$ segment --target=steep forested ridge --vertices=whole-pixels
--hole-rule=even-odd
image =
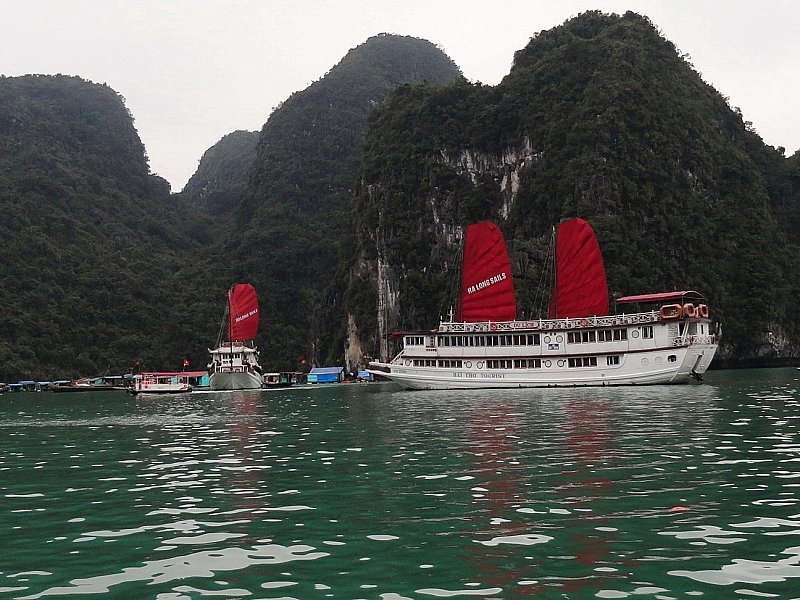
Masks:
[[[3,312],[0,322],[0,381],[23,377],[51,377],[96,374],[112,367],[117,373],[130,368],[131,361],[144,356],[157,365],[173,364],[186,350],[188,328],[174,311],[174,275],[197,248],[181,231],[181,218],[170,209],[169,184],[150,174],[143,147],[121,96],[106,86],[89,83],[73,76],[28,76],[0,79],[0,262],[3,274],[0,296]]]
[[[341,360],[344,328],[335,300],[343,275],[339,273],[341,243],[349,230],[350,200],[367,128],[368,116],[399,83],[410,82],[448,83],[460,77],[460,71],[444,53],[429,42],[415,38],[385,34],[373,37],[349,52],[336,66],[306,89],[291,96],[276,109],[262,129],[253,170],[237,213],[237,225],[225,243],[225,254],[232,256],[236,276],[253,282],[261,294],[267,323],[262,353],[266,363],[295,368],[302,358],[328,363]]]
[[[189,180],[179,196],[197,210],[207,214],[223,224],[227,223],[234,212],[246,187],[256,153],[260,133],[240,130],[226,135],[218,142],[206,151],[201,159],[197,170]]]
[[[379,345],[384,333],[396,327],[433,327],[449,301],[450,281],[461,226],[485,217],[500,222],[515,256],[518,295],[523,312],[536,315],[542,308],[534,299],[547,296],[538,291],[551,227],[567,217],[580,216],[590,221],[599,235],[613,295],[689,288],[706,293],[723,330],[723,357],[738,358],[797,353],[799,328],[793,305],[797,295],[797,186],[785,176],[791,169],[782,152],[766,146],[715,90],[706,84],[646,19],[630,12],[623,16],[586,13],[538,36],[516,55],[511,73],[495,89],[465,84],[444,89],[400,88],[375,115],[368,138],[356,202],[359,251],[350,288],[349,310],[360,317],[360,342],[367,352],[387,351]],[[360,299],[372,296],[374,312],[366,315]]]

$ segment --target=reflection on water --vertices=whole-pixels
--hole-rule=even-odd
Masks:
[[[704,385],[598,389],[407,392],[388,384],[309,386],[283,390],[214,393],[134,399],[113,394],[64,399],[51,394],[18,394],[0,403],[0,529],[7,552],[0,568],[0,592],[12,597],[80,596],[189,598],[206,596],[284,598],[568,597],[599,598],[704,596],[710,598],[742,596],[790,597],[800,578],[798,475],[798,370],[710,372]]]

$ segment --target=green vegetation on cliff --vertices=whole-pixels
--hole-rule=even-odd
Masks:
[[[120,373],[142,355],[157,365],[174,363],[191,333],[185,328],[179,312],[173,312],[175,275],[196,248],[180,231],[181,220],[169,208],[169,184],[150,174],[143,147],[122,98],[107,86],[92,84],[72,76],[0,78],[0,262],[3,273],[0,298],[4,313],[0,322],[0,381],[26,376],[47,377],[90,375],[112,368]]]
[[[356,202],[362,274],[351,283],[356,290],[375,277],[369,262],[378,256],[393,269],[400,295],[394,327],[432,327],[447,304],[456,245],[449,235],[455,228],[485,217],[500,222],[517,259],[517,291],[522,309],[529,315],[540,309],[535,300],[551,227],[567,217],[580,216],[590,221],[598,233],[606,263],[612,295],[687,288],[706,293],[723,328],[726,354],[731,357],[770,353],[776,337],[797,349],[800,330],[792,308],[798,291],[797,225],[798,189],[782,152],[766,146],[714,89],[709,87],[645,18],[631,13],[621,16],[587,13],[533,38],[528,46],[517,53],[511,73],[495,89],[462,84],[443,89],[401,88],[376,112],[368,138]],[[373,330],[361,333],[374,341]],[[433,258],[447,255],[449,263]]]
[[[201,159],[197,170],[189,180],[180,195],[193,208],[212,217],[216,221],[224,223],[230,222],[246,187],[256,154],[259,137],[259,133],[240,130],[227,135],[206,151]]]
[[[290,97],[276,109],[262,129],[253,171],[239,208],[237,226],[225,244],[241,276],[253,282],[261,292],[267,324],[262,354],[266,363],[291,368],[302,358],[315,359],[323,363],[341,360],[346,316],[334,302],[345,275],[339,272],[341,247],[350,223],[350,200],[368,126],[368,117],[398,84],[410,82],[450,83],[461,76],[459,70],[445,54],[429,42],[413,38],[386,34],[371,38],[352,50],[320,80]]]

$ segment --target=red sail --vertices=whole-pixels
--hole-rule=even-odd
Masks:
[[[462,286],[457,309],[456,320],[463,322],[508,321],[516,319],[516,305],[511,266],[505,243],[501,231],[492,223],[486,221],[469,226],[466,233],[462,270]]]
[[[556,281],[552,291],[549,314],[550,318],[578,318],[590,316],[604,316],[609,314],[608,290],[604,266],[598,242],[592,229],[587,222],[577,217],[561,224],[558,229],[556,243]]]
[[[248,284],[236,284],[228,291],[229,303],[229,341],[243,341],[255,339],[259,324],[259,311],[257,295],[252,285]]]

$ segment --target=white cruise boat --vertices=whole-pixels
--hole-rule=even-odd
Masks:
[[[228,292],[228,304],[216,349],[209,349],[211,360],[208,366],[209,372],[209,390],[226,390],[257,389],[262,387],[261,367],[258,362],[258,352],[253,342],[258,330],[259,322],[259,314],[258,299],[254,288],[249,284],[235,284]]]
[[[700,294],[690,290],[632,296],[616,299],[617,309],[630,306],[633,310],[610,315],[605,272],[599,247],[591,227],[582,219],[572,219],[559,226],[555,249],[556,282],[552,291],[548,319],[517,320],[511,268],[502,234],[494,224],[485,221],[467,228],[460,299],[455,317],[442,322],[436,330],[401,333],[403,348],[391,362],[371,362],[369,371],[411,389],[445,389],[628,385],[682,383],[701,380],[717,350],[717,339],[712,331],[708,306]]]

